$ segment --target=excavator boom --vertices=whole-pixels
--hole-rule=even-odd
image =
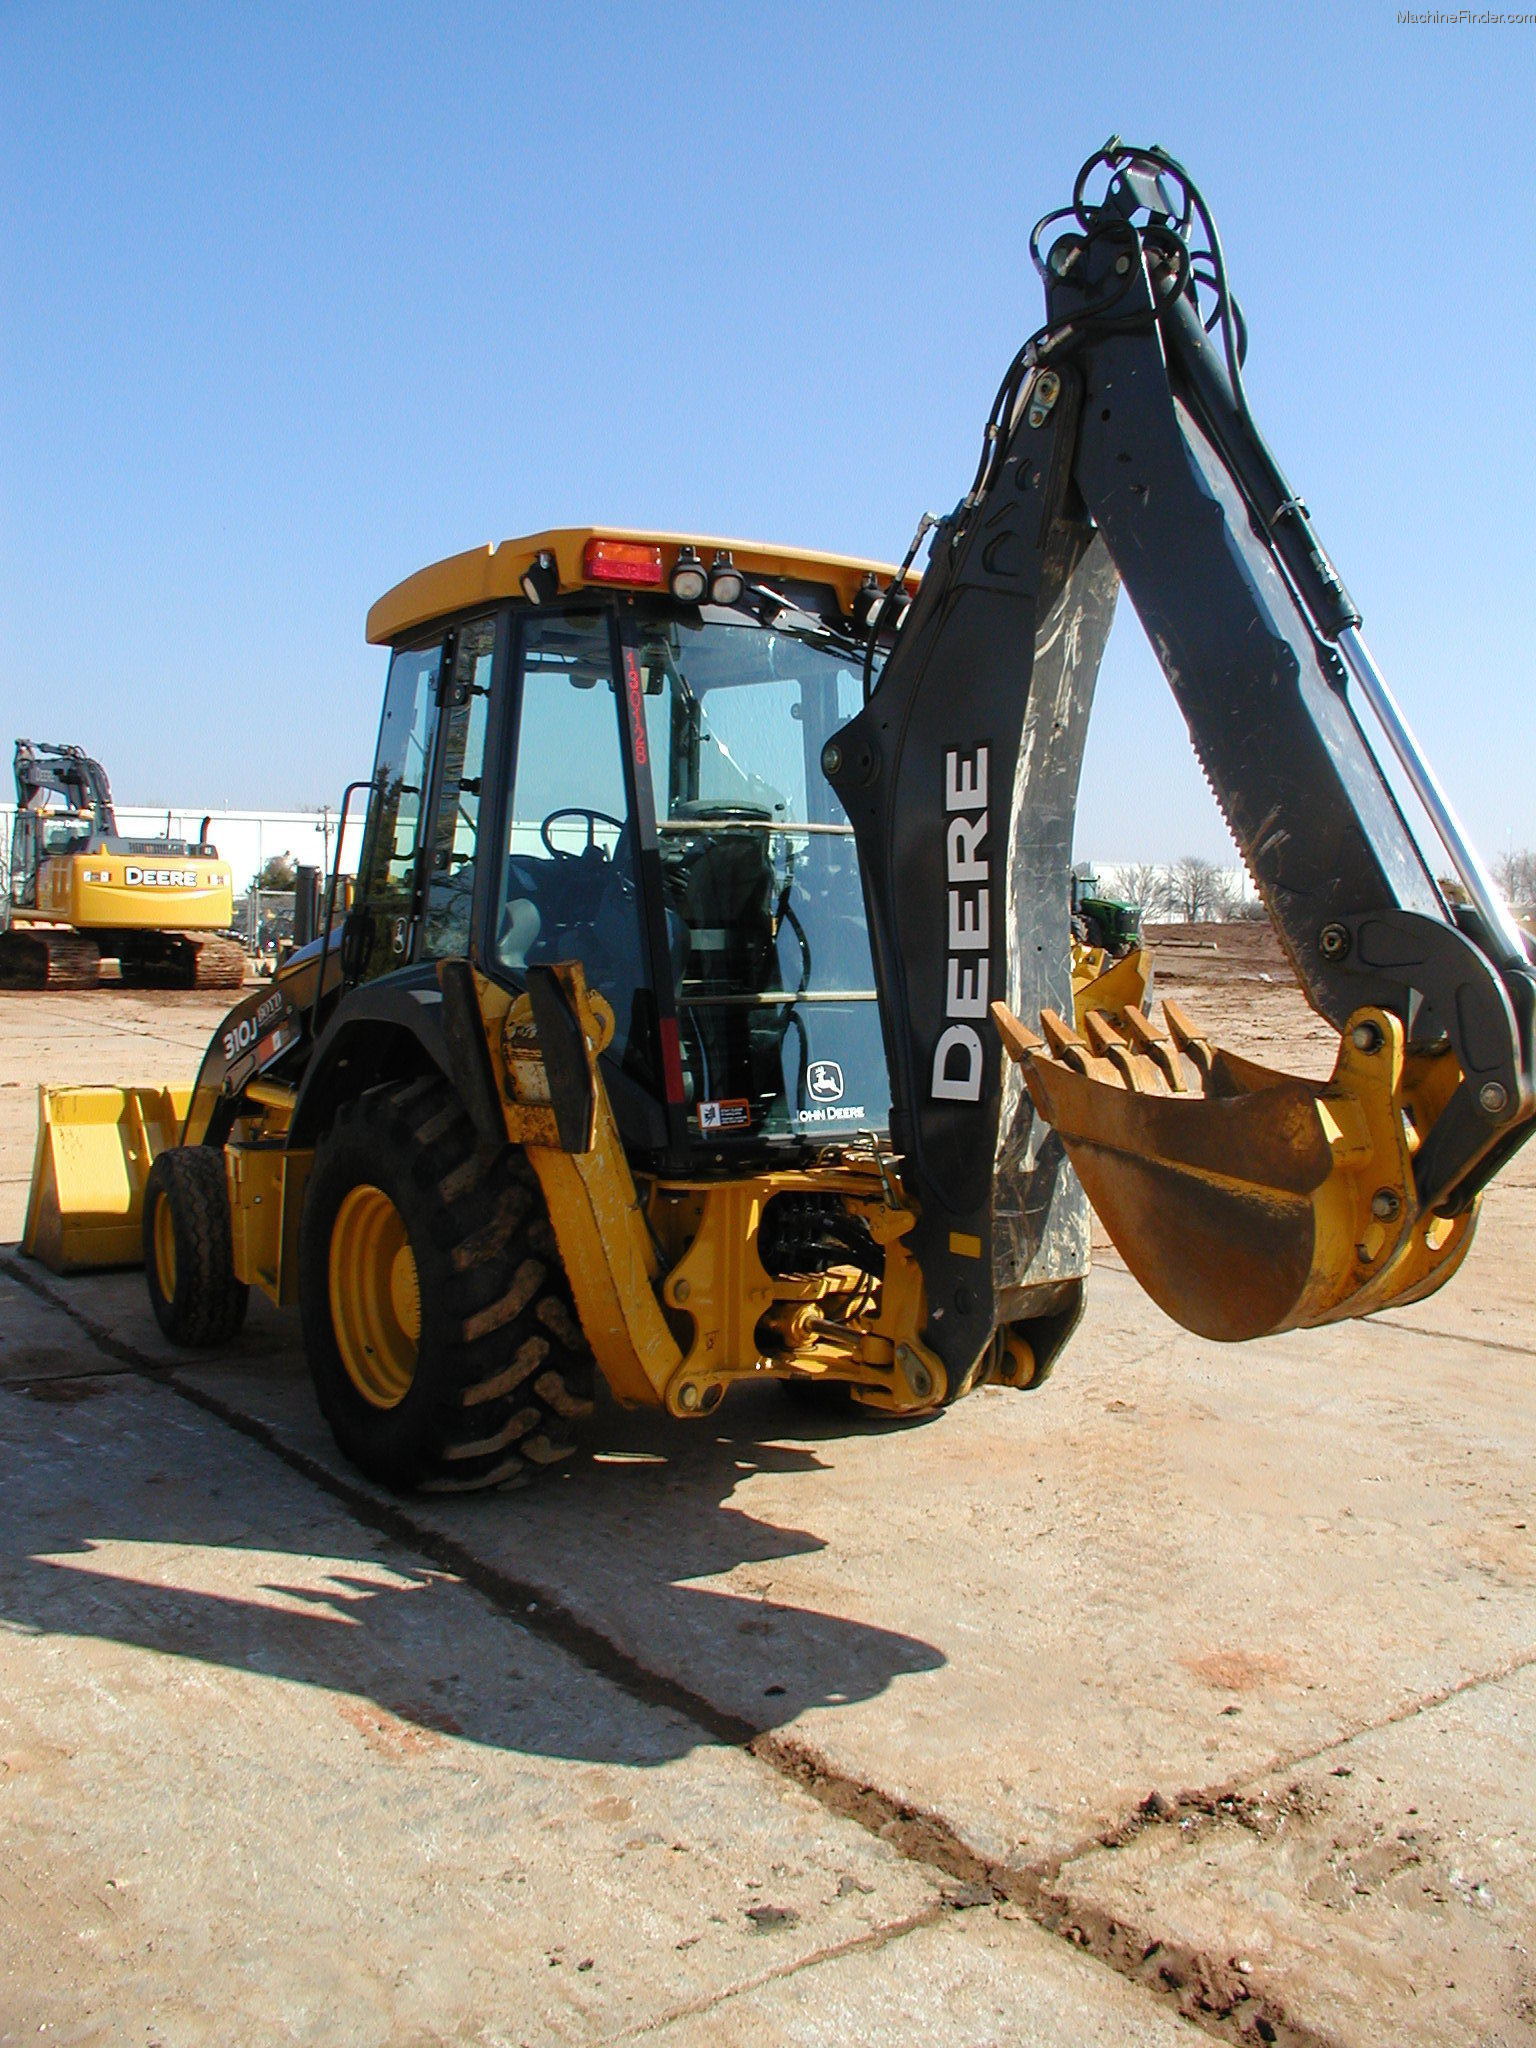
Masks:
[[[111,835],[117,830],[109,782],[104,767],[77,746],[17,739],[14,749],[13,768],[17,806],[39,805],[52,793],[62,797],[68,810],[91,816],[96,830]]]
[[[1209,1335],[1235,1338],[1362,1313],[1432,1291],[1466,1254],[1479,1188],[1531,1133],[1536,1096],[1536,983],[1525,943],[1450,810],[1363,644],[1358,611],[1252,420],[1241,378],[1242,329],[1214,222],[1187,174],[1166,154],[1113,143],[1082,167],[1070,207],[1042,222],[1031,243],[1046,286],[1047,320],[1003,379],[973,489],[936,531],[923,583],[868,704],[828,747],[824,765],[850,813],[859,843],[895,1100],[893,1137],[922,1217],[912,1239],[928,1285],[931,1342],[958,1375],[1018,1299],[1080,1258],[1082,1226],[1068,1156],[1126,1261],[1172,1315]],[[1122,582],[1153,645],[1230,828],[1312,1006],[1341,1032],[1338,1070],[1323,1086],[1272,1073],[1212,1047],[1178,1014],[1161,1031],[1138,1009],[1065,1023],[1068,865],[1076,779],[1098,661]],[[1367,735],[1363,704],[1396,752],[1441,844],[1422,846]],[[1435,878],[1449,866],[1459,886],[1452,906]],[[1018,1022],[1044,1012],[1044,1040]]]

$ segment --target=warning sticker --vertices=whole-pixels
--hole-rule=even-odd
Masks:
[[[749,1129],[751,1121],[750,1103],[745,1099],[724,1099],[701,1102],[698,1106],[701,1131],[713,1133]]]

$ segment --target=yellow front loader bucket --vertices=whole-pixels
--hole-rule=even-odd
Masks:
[[[38,1134],[22,1249],[58,1274],[93,1267],[141,1264],[141,1223],[144,1185],[154,1156],[177,1143],[191,1097],[191,1088],[81,1086],[70,1088],[40,1087]]]
[[[1134,1277],[1172,1318],[1203,1336],[1232,1341],[1359,1316],[1426,1296],[1448,1279],[1469,1250],[1477,1208],[1446,1218],[1418,1206],[1413,1173],[1413,1153],[1462,1077],[1451,1054],[1407,1055],[1401,1021],[1379,1009],[1362,1009],[1347,1022],[1333,1076],[1323,1084],[1289,1076],[1210,1045],[1173,1001],[1164,1002],[1165,1031],[1139,1007],[1079,1012],[1081,1029],[1047,1010],[1040,1039],[999,1003],[992,1012],[1008,1053],[1022,1065],[1037,1112],[1057,1130],[1092,1204]]]
[[[1153,970],[1151,950],[1138,947],[1113,960],[1105,949],[1086,946],[1072,939],[1071,980],[1076,1028],[1083,1030],[1088,1012],[1099,1011],[1113,1014],[1129,1008],[1146,1008]]]

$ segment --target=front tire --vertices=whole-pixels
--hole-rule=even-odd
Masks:
[[[231,1223],[223,1153],[207,1146],[179,1146],[157,1155],[146,1179],[143,1209],[144,1262],[151,1304],[160,1329],[173,1343],[190,1348],[209,1348],[232,1340],[244,1322],[249,1288],[234,1276]]]
[[[446,1082],[434,1076],[370,1093],[343,1107],[319,1149],[305,1202],[300,1237],[300,1297],[305,1346],[319,1404],[341,1449],[366,1475],[393,1490],[463,1490],[520,1483],[571,1455],[573,1425],[591,1412],[592,1357],[581,1332],[536,1177],[520,1149],[482,1149],[461,1102]]]

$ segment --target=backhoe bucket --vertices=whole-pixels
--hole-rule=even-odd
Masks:
[[[141,1223],[144,1185],[154,1156],[177,1143],[190,1101],[190,1088],[128,1088],[85,1086],[70,1088],[40,1088],[38,1134],[22,1249],[55,1272],[141,1264]]]
[[[1133,1275],[1171,1317],[1202,1336],[1231,1341],[1358,1316],[1432,1293],[1456,1269],[1471,1243],[1476,1207],[1449,1219],[1418,1209],[1412,1154],[1461,1077],[1450,1054],[1405,1056],[1402,1023],[1385,1011],[1364,1008],[1349,1019],[1332,1080],[1317,1084],[1271,1070],[1209,1045],[1175,1003],[1165,1002],[1166,1032],[1137,1007],[1083,1014],[1081,1031],[1049,1011],[1042,1014],[1043,1041],[998,1004],[992,1012],[1008,1053],[1021,1064],[1036,1110],[1057,1129],[1091,1202]]]

